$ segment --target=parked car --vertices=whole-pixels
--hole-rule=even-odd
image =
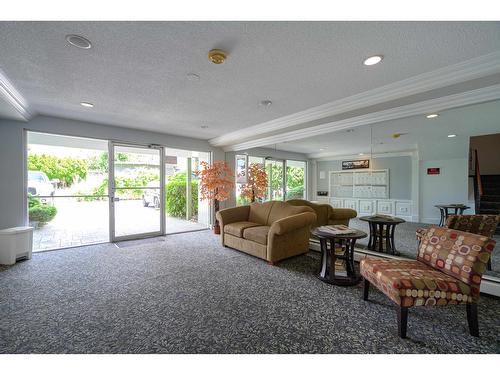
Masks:
[[[48,177],[44,172],[40,171],[28,171],[28,193],[35,197],[38,197],[42,203],[52,203],[54,194],[55,194],[55,189],[54,184],[58,181],[50,181]]]
[[[160,196],[159,181],[152,181],[147,184],[148,189],[144,189],[144,192],[142,196],[143,204],[144,207],[147,207],[152,206],[157,209],[160,208]],[[152,188],[156,188],[157,189],[152,189]]]

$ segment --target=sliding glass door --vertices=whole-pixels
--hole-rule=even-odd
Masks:
[[[111,217],[110,224],[112,241],[152,236],[162,234],[164,204],[162,184],[163,176],[161,171],[162,149],[138,146],[123,145],[110,143],[111,167],[110,179],[111,183],[109,188]]]

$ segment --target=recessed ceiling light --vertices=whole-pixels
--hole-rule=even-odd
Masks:
[[[80,102],[80,104],[81,106],[90,108],[94,107],[94,104],[93,104],[89,102]]]
[[[198,81],[200,80],[200,76],[194,73],[188,73],[187,75],[187,79],[191,81]]]
[[[78,35],[71,34],[66,36],[66,39],[68,43],[78,48],[83,49],[90,49],[92,46],[91,42],[87,39],[83,37]]]
[[[363,64],[367,66],[369,66],[377,64],[382,61],[383,57],[382,55],[374,55],[376,56],[372,56],[364,60]]]
[[[433,113],[435,114],[430,114],[425,117],[429,119],[440,117],[439,116],[439,114],[437,113]]]
[[[270,100],[263,100],[258,104],[261,106],[266,108],[271,106],[272,105],[272,101]]]
[[[451,138],[456,137],[456,134],[450,134],[446,137]]]
[[[203,129],[206,129],[210,126],[206,125],[201,125],[200,127]]]
[[[359,153],[360,156],[363,156],[365,154],[363,153]]]
[[[325,149],[323,148],[321,148],[318,150],[322,151]]]

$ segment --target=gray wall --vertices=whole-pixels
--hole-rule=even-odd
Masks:
[[[389,169],[390,186],[389,197],[391,199],[411,199],[412,168],[410,156],[396,156],[394,157],[381,157],[374,158],[370,161],[371,165],[371,169]],[[328,172],[342,170],[341,165],[341,160],[330,160],[326,161],[317,161],[317,190],[321,190],[328,191],[329,187]],[[325,179],[319,179],[320,171],[325,171]]]
[[[27,211],[25,205],[24,189],[25,167],[24,129],[43,132],[118,141],[131,143],[146,144],[158,144],[169,147],[191,150],[212,152],[215,160],[224,158],[224,152],[220,149],[211,147],[208,141],[159,133],[152,132],[66,119],[42,116],[38,116],[27,122],[21,122],[10,120],[0,120],[0,229],[10,227],[24,225],[27,221]]]

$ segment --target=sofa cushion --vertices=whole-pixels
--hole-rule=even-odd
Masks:
[[[268,201],[270,202],[258,203],[254,203],[250,205],[250,211],[248,219],[251,222],[257,223],[260,225],[267,225],[268,221],[269,214],[274,203],[274,201]]]
[[[231,224],[224,225],[224,233],[227,233],[233,235],[237,237],[243,237],[243,233],[246,228],[255,227],[260,225],[260,224],[252,222],[246,221],[240,221],[242,222],[229,223]]]
[[[361,260],[360,269],[362,276],[366,279],[395,302],[403,307],[459,304],[476,301],[477,297],[473,295],[472,288],[468,285],[429,266],[418,261],[411,260],[373,259],[367,258]]]
[[[244,229],[243,234],[243,238],[263,245],[267,245],[268,235],[270,228],[270,226],[254,226],[256,227],[252,227]]]
[[[471,286],[473,295],[479,295],[480,286],[482,275],[485,269],[491,253],[495,245],[495,241],[487,237],[446,228],[433,226],[428,229],[423,236],[418,250],[417,259],[433,268],[438,270],[463,282]]]

